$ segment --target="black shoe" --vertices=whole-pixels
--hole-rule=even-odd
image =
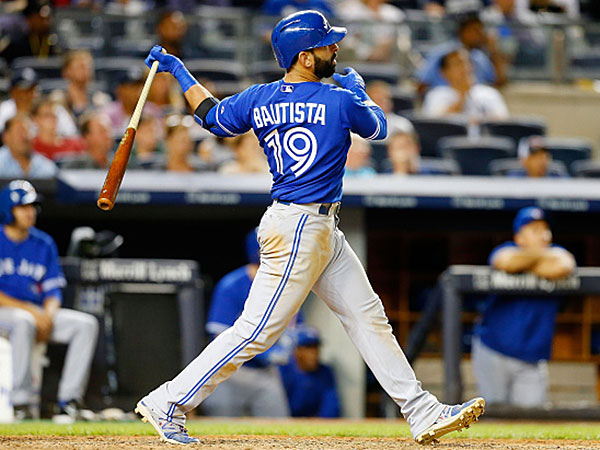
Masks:
[[[16,421],[31,420],[35,419],[33,412],[32,405],[14,405],[13,409],[14,411],[14,417]]]

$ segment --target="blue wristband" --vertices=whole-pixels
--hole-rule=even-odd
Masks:
[[[199,83],[197,81],[184,65],[182,64],[174,70],[172,74],[176,78],[180,85],[184,93],[192,87]]]

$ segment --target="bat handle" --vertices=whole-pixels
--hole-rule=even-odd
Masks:
[[[129,123],[128,128],[132,128],[136,130],[139,123],[142,112],[154,78],[157,72],[159,64],[159,61],[155,60],[152,64],[150,71],[146,79],[139,98],[138,102],[132,115]]]

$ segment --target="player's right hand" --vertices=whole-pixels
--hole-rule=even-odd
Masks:
[[[168,72],[172,74],[179,68],[183,66],[183,62],[177,57],[173,55],[166,53],[162,53],[163,49],[160,45],[155,45],[151,50],[149,54],[145,60],[146,65],[150,68],[153,62],[158,60],[159,64],[157,72]]]

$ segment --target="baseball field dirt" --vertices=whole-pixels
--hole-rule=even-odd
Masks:
[[[551,450],[600,449],[600,441],[566,440],[524,440],[502,439],[447,439],[435,446],[420,446],[407,438],[367,438],[345,437],[293,437],[271,436],[202,436],[200,444],[189,447],[216,450],[366,450],[451,449],[490,450]],[[131,450],[158,450],[171,449],[176,446],[160,442],[157,437],[99,436],[1,436],[0,441],[0,449],[22,449],[45,450],[49,449],[82,450],[126,449]]]

